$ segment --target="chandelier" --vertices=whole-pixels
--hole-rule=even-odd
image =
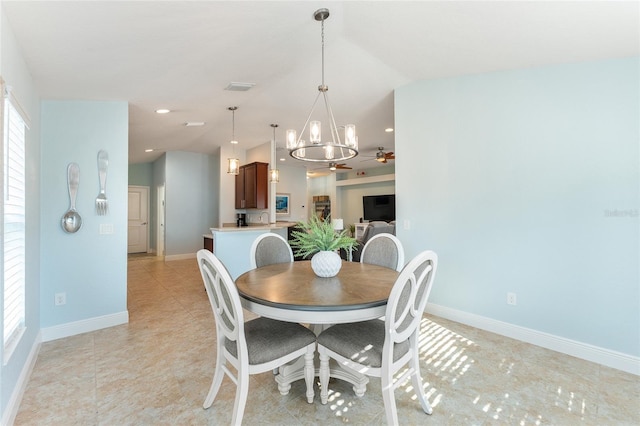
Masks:
[[[341,141],[327,94],[328,88],[325,84],[324,77],[324,22],[329,16],[329,9],[323,8],[314,12],[314,19],[321,22],[322,55],[322,81],[318,88],[318,93],[299,136],[293,128],[286,131],[286,145],[291,157],[304,161],[317,162],[331,162],[348,160],[358,155],[358,143],[355,125],[351,124],[344,125],[344,143]],[[324,101],[326,113],[329,120],[330,139],[322,141],[321,122],[314,120],[310,121],[316,105],[321,95]],[[309,142],[302,139],[307,127],[309,128]]]

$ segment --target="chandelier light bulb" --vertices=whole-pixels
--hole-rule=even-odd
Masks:
[[[345,144],[350,147],[353,147],[357,149],[357,143],[356,130],[355,125],[351,124],[349,124],[345,126]]]
[[[292,150],[292,149],[296,148],[297,137],[297,133],[296,130],[292,129],[288,129],[285,136],[286,140],[286,145],[288,150]]]
[[[321,142],[321,122],[319,121],[311,121],[310,124],[310,143],[315,144],[317,144]]]
[[[332,145],[328,145],[324,147],[325,151],[325,157],[327,160],[331,160],[334,159],[334,148]]]

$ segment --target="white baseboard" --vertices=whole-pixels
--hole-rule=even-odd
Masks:
[[[93,331],[118,325],[129,323],[128,311],[124,311],[118,313],[96,317],[45,328],[41,329],[42,341],[45,342],[71,336]]]
[[[12,425],[14,422],[16,417],[25,391],[30,377],[34,368],[41,345],[42,342],[41,333],[38,333],[25,363],[19,376],[10,398],[4,411],[0,423],[2,425]]]
[[[196,253],[186,253],[188,254],[169,255],[165,255],[164,260],[167,261],[183,260],[190,259],[194,259],[198,256],[197,255]]]
[[[638,357],[576,341],[485,317],[434,304],[428,302],[426,312],[437,316],[528,343],[586,360],[640,376],[640,357]]]

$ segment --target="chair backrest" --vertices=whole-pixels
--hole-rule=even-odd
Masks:
[[[396,343],[405,341],[418,330],[436,272],[438,259],[437,254],[432,251],[424,251],[412,259],[402,270],[391,291],[388,301],[385,318],[386,325],[385,348],[390,343]]]
[[[404,266],[404,250],[401,243],[397,237],[389,233],[382,233],[376,235],[369,239],[363,248],[360,257],[360,262],[382,266],[401,271]]]
[[[221,339],[226,338],[239,344],[238,353],[246,354],[246,342],[244,336],[244,321],[243,312],[238,291],[227,269],[215,255],[206,249],[202,249],[197,252],[197,259],[204,284],[213,312],[215,319],[217,335],[216,338]]]
[[[268,232],[260,235],[254,240],[250,250],[250,259],[251,269],[267,265],[279,263],[288,263],[294,261],[292,250],[286,239],[275,233]]]

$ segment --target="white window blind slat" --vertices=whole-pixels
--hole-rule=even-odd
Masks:
[[[4,160],[3,228],[3,283],[4,289],[3,312],[4,316],[3,339],[6,354],[8,346],[14,344],[24,327],[25,307],[25,220],[26,204],[25,141],[25,124],[19,113],[9,100],[5,97],[3,110],[4,126],[3,144]]]

